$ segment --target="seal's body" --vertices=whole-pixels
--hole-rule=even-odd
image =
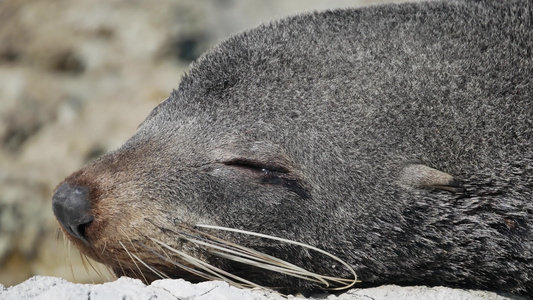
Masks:
[[[261,267],[243,258],[221,254],[229,247],[246,247],[319,274],[347,278],[352,275],[344,265],[318,252],[282,241],[197,225],[213,225],[270,235],[320,248],[346,262],[356,273],[362,287],[390,283],[406,285],[419,284],[474,288],[529,294],[533,293],[533,22],[533,4],[529,1],[493,1],[437,2],[383,6],[352,10],[329,11],[292,17],[236,35],[198,59],[170,97],[153,110],[134,135],[121,148],[106,155],[67,178],[54,195],[53,209],[67,235],[85,254],[111,267],[117,275],[128,275],[150,281],[166,276],[196,281],[205,278],[245,279],[265,286],[302,290],[320,288],[322,284]]]

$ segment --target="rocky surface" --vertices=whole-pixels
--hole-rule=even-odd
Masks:
[[[277,293],[258,289],[250,290],[244,290],[233,287],[224,282],[208,282],[193,284],[183,280],[157,280],[147,287],[139,280],[123,277],[113,282],[93,285],[89,284],[75,284],[59,278],[36,276],[23,283],[11,288],[5,288],[0,285],[0,299],[30,299],[49,300],[61,299],[92,300],[151,299],[174,300],[220,300],[224,299],[233,300],[249,299],[254,300],[312,299],[335,300],[362,300],[375,299],[416,300],[420,299],[429,300],[449,299],[460,300],[508,300],[513,299],[518,300],[522,298],[510,298],[489,292],[460,290],[442,287],[402,287],[391,285],[365,289],[353,289],[345,293],[334,295],[321,294],[308,297],[290,295],[286,297]]]

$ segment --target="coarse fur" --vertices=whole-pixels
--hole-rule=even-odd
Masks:
[[[117,274],[140,278],[148,282],[164,277],[204,280],[202,274],[190,272],[200,264],[184,258],[189,256],[260,285],[294,292],[324,288],[322,284],[228,259],[203,245],[217,239],[221,245],[231,243],[256,250],[317,273],[344,278],[354,277],[346,267],[321,253],[280,241],[196,225],[214,225],[270,235],[320,248],[348,263],[356,272],[360,287],[387,284],[414,285],[441,285],[529,295],[533,293],[533,28],[533,3],[527,0],[505,1],[491,0],[413,3],[311,13],[284,19],[235,35],[198,59],[169,98],[156,107],[122,148],[105,155],[67,178],[54,194],[54,210],[68,237],[87,255],[109,266]]]

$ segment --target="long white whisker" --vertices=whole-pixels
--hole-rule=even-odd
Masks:
[[[194,266],[199,267],[204,270],[210,273],[211,275],[206,274],[208,279],[214,280],[219,279],[226,281],[228,281],[228,279],[222,276],[218,273],[214,271],[218,269],[218,268],[212,266],[198,259],[183,252],[177,250],[159,241],[152,239],[155,242],[166,248],[171,251],[179,255],[179,257]],[[204,273],[197,270],[194,271]]]
[[[257,259],[252,260],[240,257],[226,253],[217,251],[213,251],[212,253],[224,258],[243,263],[249,265],[258,267],[264,269],[285,274],[306,280],[324,284],[324,285],[329,286],[329,283],[320,276],[307,271],[302,274],[299,272],[292,269],[283,267],[279,267],[275,265],[264,263],[260,263],[262,262],[255,260]]]
[[[127,250],[127,249],[121,241],[119,241],[119,243],[128,255],[137,268],[141,275],[143,277],[145,282],[148,282],[142,271],[138,265],[136,261],[133,257],[129,250]]]
[[[261,286],[245,279],[213,266],[209,264],[187,254],[183,252],[177,250],[159,241],[152,239],[156,243],[157,243],[180,256],[180,257],[193,265],[197,266],[210,273],[218,279],[223,280],[238,287],[258,287],[265,288]],[[245,285],[239,283],[233,280],[241,281],[239,282],[245,283]],[[233,278],[234,280],[228,279]]]
[[[226,247],[217,246],[215,245],[193,239],[188,239],[189,241],[212,248],[223,251],[224,252],[216,251],[211,251],[212,253],[225,258],[251,265],[261,268],[281,273],[289,274],[293,276],[323,284],[329,287],[329,283],[325,280],[321,278],[325,276],[310,272],[302,268],[271,256],[241,246],[236,250]],[[246,252],[252,253],[251,255],[238,250],[247,250]],[[240,258],[234,255],[240,256]]]
[[[166,248],[171,247],[169,246],[156,240],[152,239],[152,240],[160,250],[164,252],[166,256],[163,256],[163,255],[141,243],[139,243],[139,245],[149,251],[153,254],[165,261],[170,263],[178,267],[194,274],[200,277],[202,277],[209,280],[213,280],[217,278],[215,278],[202,272],[179,263],[171,259],[161,246],[161,245],[165,245]]]
[[[267,254],[262,253],[252,249],[228,242],[226,242],[228,246],[234,246],[232,247],[221,247],[224,251],[232,254],[236,254],[253,260],[257,262],[265,264],[265,266],[276,266],[277,271],[284,273],[291,273],[295,277],[297,273],[300,278],[323,283],[326,287],[330,286],[327,280],[341,284],[346,284],[352,281],[351,280],[342,278],[325,276],[314,273],[298,266],[285,261]],[[271,268],[268,267],[264,268],[274,270]],[[218,239],[215,236],[211,238]],[[316,280],[311,280],[310,277],[315,279]]]
[[[354,278],[352,279],[346,279],[338,278],[338,280],[350,282],[344,286],[336,288],[330,288],[333,290],[338,290],[347,289],[353,286],[357,281],[357,276],[355,272],[352,267],[342,260],[336,256],[323,250],[313,246],[302,243],[264,234],[253,232],[237,229],[211,225],[201,224],[196,224],[197,227],[219,230],[227,231],[255,236],[267,239],[274,240],[303,247],[320,253],[329,257],[340,263],[344,266],[353,274]]]
[[[168,260],[169,262],[194,274],[209,280],[221,280],[228,281],[228,279],[213,271],[209,268],[205,266],[203,262],[193,257],[175,249],[160,241],[151,238],[151,240],[159,245],[164,247],[173,252],[179,255],[179,257],[194,266],[198,267],[212,274],[210,275],[199,270],[194,269],[182,264],[176,262],[172,260]]]

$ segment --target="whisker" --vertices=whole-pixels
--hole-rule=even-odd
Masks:
[[[82,262],[82,264],[86,272],[89,273],[89,270],[87,264],[87,260],[85,256],[80,252],[78,252],[79,255]]]
[[[133,253],[130,254],[147,268],[162,279],[167,278],[167,279],[170,278],[170,277],[161,271],[160,271],[155,268],[150,266],[141,259],[138,256]]]
[[[68,240],[66,246],[67,246],[68,256],[67,258],[69,259],[71,258],[70,254],[71,256],[71,245],[70,240]]]
[[[200,268],[210,273],[210,274],[194,269],[174,261],[170,258],[166,259],[159,254],[150,249],[147,249],[160,257],[173,264],[196,275],[208,280],[223,280],[237,287],[246,288],[260,287],[265,288],[261,286],[246,280],[228,272],[210,265],[191,256],[189,256],[175,249],[160,241],[151,238],[152,241],[159,245],[161,245],[175,253],[181,256],[180,258],[184,259],[184,255],[194,260],[187,260],[190,264]],[[213,242],[213,240],[206,239],[199,236],[195,236],[184,232],[177,232],[171,229],[165,229],[164,231],[172,232],[173,236],[177,236],[183,239],[191,241],[197,241],[201,240],[207,242]],[[246,282],[246,285],[238,283],[224,276],[228,276],[240,281]],[[207,234],[185,226],[186,229],[197,232],[204,235],[211,236]],[[227,241],[220,240],[217,244],[227,247]],[[220,272],[224,274],[216,273]]]
[[[141,243],[138,244],[162,259],[172,264],[193,274],[208,280],[223,280],[235,286],[244,288],[246,286],[233,281],[223,275],[216,272],[211,268],[215,268],[207,264],[205,265],[198,260],[185,260],[192,265],[201,269],[209,273],[198,270],[172,260],[164,250],[162,246],[179,255],[183,260],[185,254],[173,248],[161,241],[150,238],[166,255],[166,258],[159,253]],[[207,241],[210,241],[207,239],[203,239],[199,236],[195,236],[181,232],[177,232],[171,229],[165,228],[167,229],[162,230],[163,233],[172,232],[174,238],[177,236],[187,240],[191,238],[200,239]],[[220,269],[218,270],[231,276],[240,281],[245,281],[245,280]],[[256,283],[251,287],[259,287]],[[153,224],[150,219],[147,221]],[[192,228],[186,228],[192,230]]]
[[[118,262],[118,267],[119,265],[122,274],[126,274],[126,273],[123,267],[121,262],[115,254],[115,261]]]
[[[87,274],[90,274],[87,264],[87,258],[80,252],[79,251],[80,258],[83,266]],[[94,284],[94,281],[92,277],[91,276],[91,280]]]
[[[59,249],[59,242],[62,237],[63,244],[63,248],[66,249],[67,253],[66,252],[66,257],[63,257],[64,259],[63,263],[67,266],[67,270],[70,270],[70,274],[75,281],[75,278],[72,263],[70,263],[70,239],[69,241],[58,226],[56,229],[57,236],[56,234],[56,248]],[[62,260],[60,258],[59,252],[57,252],[57,253],[56,257],[58,265]]]
[[[141,243],[139,243],[139,245],[158,257],[165,261],[174,265],[191,273],[203,278],[210,280],[214,280],[219,279],[195,269],[189,267],[185,265],[179,263],[171,259],[165,251],[161,247],[158,243],[165,244],[163,243],[152,239],[160,249],[164,252],[166,256],[163,256],[163,255]],[[166,246],[169,247],[171,246]]]
[[[248,288],[259,287],[264,288],[264,287],[221,269],[213,266],[209,264],[187,254],[183,252],[177,250],[159,241],[152,239],[155,242],[160,244],[160,245],[177,254],[183,259],[191,264],[200,268],[213,275],[205,279],[214,280],[219,279],[227,282],[235,286],[243,288]],[[244,285],[233,280],[241,281],[239,282],[245,283]],[[228,278],[232,278],[235,280],[230,279]]]
[[[111,269],[108,267],[97,262],[90,258],[85,255],[87,260],[87,261],[96,274],[101,278],[105,278],[106,281],[110,281],[113,280],[109,277],[109,273],[111,273]],[[100,269],[103,265],[105,268],[105,270]],[[106,271],[107,269],[107,273]]]
[[[310,272],[302,268],[266,254],[255,251],[251,249],[233,244],[228,241],[226,245],[218,246],[205,242],[190,238],[189,241],[212,248],[220,250],[225,252],[229,252],[230,254],[217,251],[212,251],[210,252],[222,257],[272,271],[282,273],[307,280],[323,284],[329,287],[329,283],[323,279],[323,276]],[[235,250],[227,246],[234,246]],[[240,256],[240,258],[234,255]]]
[[[328,289],[334,290],[338,290],[347,289],[353,286],[357,282],[357,276],[355,272],[352,267],[342,260],[336,256],[330,253],[316,247],[302,243],[290,240],[269,235],[252,232],[238,229],[223,227],[219,226],[200,224],[196,224],[197,227],[226,231],[250,235],[272,240],[274,240],[303,247],[317,252],[327,256],[340,263],[345,267],[353,274],[354,278],[350,279],[341,278],[319,275],[305,270],[305,274],[314,274],[310,277],[317,279],[316,275],[317,276],[322,279],[324,279],[346,285],[341,287],[331,288]],[[275,259],[277,261],[282,263],[282,265],[292,265],[288,263],[281,260]],[[330,285],[326,283],[326,288]],[[294,270],[292,267],[288,270]],[[301,269],[300,266],[296,268]],[[320,282],[324,281],[318,279]],[[266,254],[262,254],[263,257]]]
[[[71,263],[67,264],[69,265],[70,272],[74,281],[76,281],[76,277],[73,269],[73,265]]]
[[[352,280],[334,277],[330,277],[311,272],[300,267],[275,257],[239,245],[233,244],[233,245],[237,250],[235,253],[230,247],[222,248],[223,251],[230,252],[223,255],[217,251],[213,251],[213,253],[228,259],[238,261],[243,260],[232,255],[233,253],[242,257],[246,257],[258,263],[253,263],[247,260],[248,264],[253,264],[261,268],[277,272],[283,273],[288,275],[323,284],[327,287],[329,287],[327,280],[341,284],[346,284]]]
[[[85,255],[84,255],[88,265],[89,265],[90,269],[92,269],[98,276],[103,277],[100,270],[92,263],[92,260]]]
[[[212,253],[221,257],[253,266],[272,271],[289,275],[295,277],[300,278],[305,280],[323,284],[329,287],[329,283],[318,275],[314,274],[310,272],[306,272],[302,275],[297,271],[287,268],[283,267],[279,267],[275,265],[267,263],[262,263],[255,259],[248,259],[226,253],[217,251],[213,251]]]
[[[101,252],[101,254],[104,254],[106,250],[107,246],[107,240],[104,241],[104,246]]]
[[[217,226],[198,224],[196,227],[227,231],[255,236],[298,246],[323,254],[340,263],[353,274],[353,279],[344,278],[322,275],[315,273],[276,257],[230,242],[194,228],[182,225],[180,226],[186,231],[176,231],[172,229],[165,228],[162,232],[167,234],[171,237],[185,240],[207,250],[210,254],[226,259],[263,269],[284,274],[323,285],[326,289],[339,290],[350,288],[358,281],[355,271],[345,262],[336,256],[316,247],[302,243],[264,234]],[[234,286],[244,288],[265,287],[226,271],[174,248],[159,240],[149,238],[158,249],[153,249],[142,243],[136,242],[140,246],[144,248],[163,260],[195,275],[208,280],[223,280]],[[176,261],[169,256],[172,251],[183,262],[188,263],[185,265]],[[151,270],[143,261],[139,261]]]
[[[192,272],[197,275],[204,277],[206,279],[212,280],[221,279],[225,279],[224,277],[220,277],[220,274],[214,273],[210,268],[206,268],[205,263],[193,257],[175,249],[164,243],[154,239],[151,240],[158,244],[179,255],[179,257],[192,265],[199,267],[204,270],[212,274],[210,275],[200,271],[179,263],[171,261],[174,264],[188,271]]]
[[[168,253],[159,243],[156,243],[152,241],[155,246],[159,249],[159,252],[163,253],[167,261],[171,261],[172,259]],[[147,249],[153,253],[159,253],[154,250],[149,248],[145,246],[141,243],[138,244],[142,246],[143,246]],[[163,255],[161,254],[160,256],[162,257]]]
[[[168,262],[186,270],[190,272],[194,272],[197,271],[185,265],[176,262],[172,260],[164,250],[156,241],[152,239],[156,245],[160,248],[165,255],[166,256],[164,256],[158,252],[153,249],[149,248],[149,247],[142,243],[138,243],[138,245],[144,248],[148,251],[167,262]]]
[[[120,240],[119,243],[128,255],[137,268],[140,274],[144,279],[144,282],[148,282],[142,271],[135,260],[130,252],[124,245]]]

